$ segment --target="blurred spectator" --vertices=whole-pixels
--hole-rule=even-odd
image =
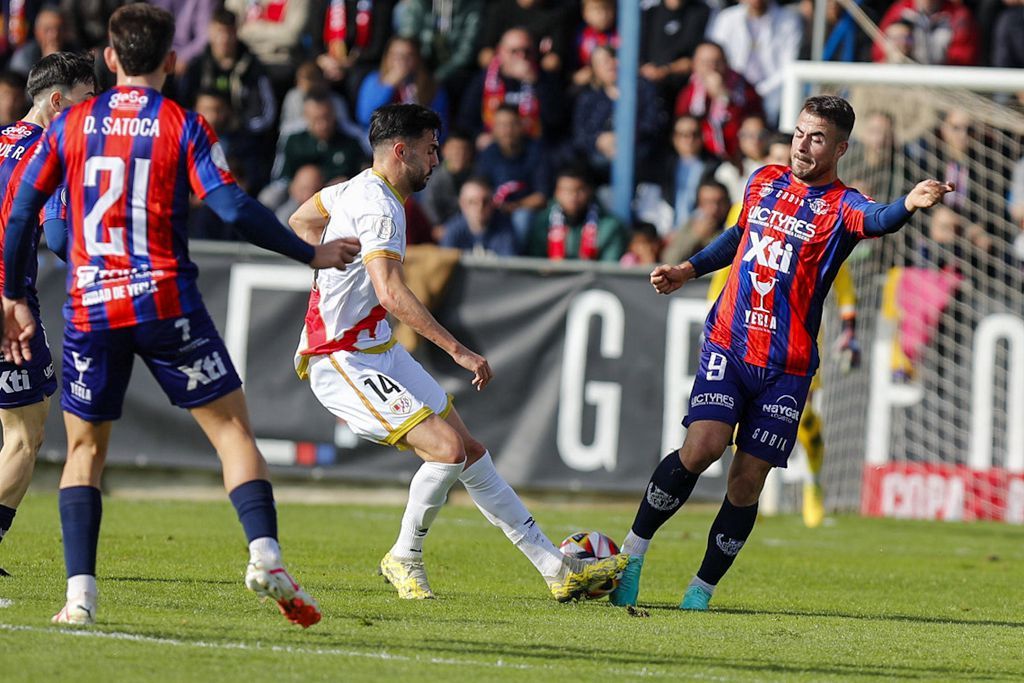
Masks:
[[[826,0],[826,38],[824,43],[822,56],[824,61],[861,62],[871,61],[871,41],[846,10],[842,8],[837,0]],[[803,38],[799,55],[799,59],[808,60],[812,58],[812,31],[814,8],[814,0],[799,0],[799,10],[804,23]],[[877,23],[877,17],[864,0],[855,0],[857,4],[870,19]]]
[[[990,252],[993,246],[993,239],[981,226],[971,223],[955,210],[940,204],[930,211],[927,236],[919,240],[918,255],[924,264],[940,268],[952,267],[959,271],[964,271],[966,263],[970,263],[970,272],[986,270],[985,256]],[[993,271],[989,276],[996,277]]]
[[[225,9],[232,10],[240,21],[238,28],[238,35],[256,55],[265,67],[277,97],[282,97],[292,82],[295,64],[300,58],[300,41],[307,24],[309,0],[224,0]]]
[[[214,10],[221,5],[220,0],[148,0],[152,4],[169,11],[175,18],[175,33],[172,46],[176,53],[176,71],[179,76],[183,74],[189,63],[203,52],[208,42],[208,29]]]
[[[486,70],[476,75],[463,96],[458,117],[458,126],[476,135],[477,149],[483,149],[492,142],[491,131],[495,112],[504,103],[517,106],[523,121],[525,134],[534,139],[557,128],[565,109],[564,96],[554,78],[539,70],[534,59],[533,41],[528,32],[517,27],[505,32],[499,44],[496,55]]]
[[[620,260],[620,265],[627,266],[633,266],[654,265],[660,262],[660,255],[662,244],[657,228],[649,222],[639,222],[633,226],[627,250]]]
[[[206,120],[217,135],[226,156],[235,156],[234,138],[238,133],[237,120],[231,106],[230,99],[222,92],[210,89],[200,91],[195,98],[194,110]]]
[[[670,236],[662,257],[666,263],[679,264],[688,259],[709,244],[724,230],[731,203],[727,187],[716,180],[708,180],[700,184],[697,195],[697,208],[684,225]]]
[[[616,27],[616,11],[615,0],[582,0],[582,15],[583,23],[576,41],[576,52],[577,68],[572,77],[573,83],[578,86],[585,86],[593,80],[591,58],[593,51],[598,47],[609,47],[616,50],[619,46],[619,38]]]
[[[684,86],[692,70],[692,59],[697,46],[702,42],[710,14],[710,7],[702,0],[661,0],[643,11],[640,47],[640,75],[661,87],[663,95],[674,94]]]
[[[462,93],[475,72],[477,51],[477,40],[482,27],[484,7],[484,0],[402,0],[395,9],[397,32],[401,36],[417,39],[421,48],[421,55],[439,83],[451,94]]]
[[[438,113],[442,120],[442,136],[447,131],[448,111],[448,99],[444,89],[437,84],[429,71],[422,63],[418,44],[411,38],[394,37],[389,42],[378,70],[372,71],[364,78],[360,87],[356,107],[356,121],[368,129],[372,112],[379,107],[391,103],[414,103],[429,107]]]
[[[137,0],[60,0],[60,10],[65,20],[69,43],[75,45],[84,50],[89,50],[106,44],[108,23],[109,18],[115,10],[124,5],[131,4]]]
[[[288,187],[288,199],[276,210],[275,214],[280,222],[284,225],[288,225],[288,221],[292,214],[306,201],[325,186],[325,178],[319,167],[313,164],[307,164],[297,169]]]
[[[25,91],[25,79],[14,73],[7,71],[0,73],[0,125],[19,120],[28,110],[30,105],[27,99]]]
[[[308,32],[311,36],[313,53],[326,79],[333,84],[347,83],[346,92],[353,101],[363,77],[379,65],[384,55],[386,45],[393,30],[395,0],[315,0],[311,6]]]
[[[897,191],[893,169],[895,149],[894,136],[894,124],[891,114],[879,111],[869,111],[855,128],[855,132],[848,151],[840,161],[842,176],[850,186],[879,201],[887,202],[895,198]]]
[[[572,145],[577,156],[584,159],[599,176],[599,182],[603,184],[608,178],[611,164],[616,155],[616,142],[613,123],[615,106],[619,97],[618,80],[618,62],[613,47],[599,46],[592,51],[591,83],[578,94],[573,110],[572,133]],[[636,139],[633,153],[637,159],[646,159],[652,156],[654,144],[663,124],[663,112],[655,86],[641,76],[637,81],[637,101],[643,104],[637,108]]]
[[[771,135],[768,146],[768,151],[765,160],[766,165],[773,164],[787,166],[791,166],[791,152],[792,136],[784,133],[775,133]]]
[[[494,203],[501,213],[508,215],[514,224],[518,243],[525,243],[531,224],[534,212],[544,208],[551,190],[550,165],[541,142],[525,137],[518,109],[512,105],[505,104],[499,107],[494,116],[493,135],[494,142],[481,152],[476,164],[475,174],[488,180],[494,189]]]
[[[317,165],[325,178],[349,178],[361,171],[365,161],[363,150],[359,143],[340,129],[330,96],[325,91],[316,91],[308,94],[304,102],[304,116],[306,120],[306,129],[291,134],[284,140],[274,164],[273,181],[260,195],[260,201],[272,209],[278,208],[285,200],[285,190],[299,168],[308,164]]]
[[[11,0],[6,0],[0,4],[0,65],[4,62],[11,54],[30,40],[32,36],[32,27],[35,21],[36,14],[40,9],[38,2],[11,2]]]
[[[493,188],[486,178],[472,177],[463,184],[458,197],[459,213],[447,221],[444,226],[444,234],[440,242],[440,246],[478,253],[490,253],[499,256],[516,256],[519,252],[515,231],[509,218],[505,213],[496,210],[493,200]]]
[[[58,51],[72,49],[67,40],[63,17],[58,10],[51,6],[41,8],[32,27],[33,38],[24,44],[14,52],[8,64],[8,69],[26,78],[32,67],[43,57]]]
[[[676,229],[687,222],[696,205],[698,187],[706,180],[712,177],[719,164],[718,160],[706,152],[702,138],[700,121],[694,116],[684,115],[676,119],[673,125],[672,138],[672,147],[675,153],[668,160],[659,176],[661,180],[661,197],[673,208],[673,219],[668,227],[669,230]]]
[[[729,68],[723,49],[717,43],[703,42],[696,48],[693,63],[693,74],[688,85],[680,93],[676,101],[675,116],[691,115],[701,120],[705,148],[712,154],[727,159],[735,159],[738,152],[738,130],[742,120],[749,116],[763,113],[760,99],[753,87],[739,74]]]
[[[438,237],[443,233],[443,224],[458,213],[458,197],[462,185],[470,176],[473,164],[474,148],[471,138],[463,131],[457,129],[450,131],[443,144],[441,164],[432,172],[430,180],[418,196],[423,210],[434,227],[435,232]]]
[[[724,163],[718,167],[714,175],[715,179],[727,188],[729,200],[733,203],[741,202],[748,178],[758,169],[765,165],[771,131],[767,128],[763,117],[754,115],[743,120],[738,133],[741,156],[739,163]]]
[[[978,30],[970,10],[963,4],[949,0],[896,0],[885,13],[879,26],[884,33],[890,24],[897,21],[904,21],[913,27],[911,55],[915,61],[924,64],[969,66],[978,64]],[[877,62],[887,61],[883,46],[876,44],[873,49],[873,59]]]
[[[571,41],[570,36],[574,6],[559,0],[497,0],[490,3],[480,41],[481,48],[477,58],[480,67],[486,69],[495,55],[495,50],[504,32],[510,27],[524,27],[535,38],[540,67],[546,72],[559,73],[574,62],[570,49]]]
[[[1009,210],[1011,217],[1018,227],[1024,230],[1024,158],[1022,158],[1014,164],[1012,174],[1010,191],[1008,200]]]
[[[546,211],[540,212],[535,217],[528,242],[527,255],[555,260],[597,260],[617,263],[625,252],[628,237],[621,223],[603,209],[595,199],[593,188],[585,172],[566,168],[557,174],[553,200]]]
[[[414,196],[408,196],[405,201],[404,206],[406,217],[406,241],[408,245],[421,244],[436,244],[434,233],[434,227]]]
[[[992,66],[1007,68],[1024,68],[1024,3],[1018,2],[1014,4],[1007,2],[1008,6],[1004,8],[996,21],[992,42]]]
[[[910,22],[898,19],[885,28],[884,33],[887,40],[882,47],[884,54],[884,61],[888,63],[907,63],[913,60],[914,42],[914,27]]]
[[[783,75],[789,65],[797,59],[803,34],[803,22],[799,14],[788,6],[781,6],[773,0],[741,0],[741,4],[721,10],[708,29],[708,38],[724,47],[729,65],[741,73],[761,97],[767,122],[773,128],[778,125]]]
[[[372,154],[365,129],[360,126],[352,119],[344,99],[337,93],[328,89],[328,82],[324,77],[320,67],[314,62],[303,62],[296,71],[295,86],[288,91],[282,104],[279,131],[279,144],[292,134],[307,129],[307,123],[304,113],[304,103],[307,96],[311,93],[317,92],[325,94],[329,97],[336,116],[338,127],[348,136],[358,140],[367,156]]]

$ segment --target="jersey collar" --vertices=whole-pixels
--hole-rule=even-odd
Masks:
[[[398,200],[400,204],[404,206],[405,202],[405,198],[399,192],[387,179],[384,175],[380,173],[376,170],[371,169],[372,173],[382,181],[389,189],[395,196]]]

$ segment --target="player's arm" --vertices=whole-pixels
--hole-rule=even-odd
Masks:
[[[396,318],[449,354],[457,364],[474,374],[473,384],[479,390],[483,389],[493,377],[487,360],[464,346],[436,320],[427,308],[420,302],[406,285],[402,263],[396,258],[382,256],[363,261],[380,304]]]
[[[322,241],[323,233],[330,216],[321,199],[319,191],[309,199],[304,202],[289,218],[289,225],[292,229],[301,239],[310,244],[318,244]]]
[[[737,225],[726,230],[707,246],[685,262],[677,266],[661,265],[653,270],[650,277],[652,285],[660,294],[668,294],[678,289],[688,281],[728,266],[732,263],[741,240],[743,229]]]
[[[347,263],[351,263],[359,252],[359,242],[353,239],[336,240],[325,244],[312,245],[302,240],[291,231],[283,227],[271,211],[245,193],[235,183],[228,183],[210,191],[205,198],[207,205],[224,221],[235,225],[246,240],[255,245],[309,265],[313,268],[332,268],[344,269]]]
[[[895,232],[902,228],[917,210],[930,208],[939,202],[946,193],[953,191],[955,187],[951,184],[929,179],[919,183],[906,195],[889,204],[869,204],[863,208],[863,233],[872,236],[878,236]]]

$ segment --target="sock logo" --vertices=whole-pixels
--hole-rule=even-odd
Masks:
[[[680,500],[669,493],[659,488],[653,482],[649,484],[646,496],[647,501],[651,506],[657,510],[665,512],[674,510],[680,506]]]
[[[716,546],[727,556],[732,557],[736,556],[743,546],[746,541],[735,539],[727,538],[722,534],[716,534]]]

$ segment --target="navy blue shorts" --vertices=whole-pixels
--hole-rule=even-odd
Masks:
[[[32,360],[19,367],[14,364],[0,360],[0,409],[11,409],[38,403],[55,392],[58,387],[50,352],[41,322],[37,319],[37,332],[30,343]]]
[[[702,349],[700,368],[690,395],[689,411],[682,424],[688,428],[694,421],[711,420],[739,426],[736,436],[736,447],[777,467],[785,467],[795,444],[801,416],[813,377],[794,375],[749,364],[732,352],[706,341]]]
[[[221,338],[205,309],[201,308],[180,317],[142,323],[133,327],[85,332],[78,331],[66,324],[63,354],[63,390],[61,403],[64,410],[90,422],[111,421],[120,417],[135,354],[142,358],[173,405],[185,408],[202,406],[239,388],[241,383]]]

